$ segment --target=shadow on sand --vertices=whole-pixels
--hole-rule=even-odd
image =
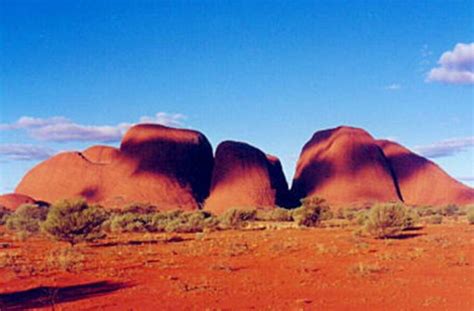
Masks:
[[[22,291],[13,292],[0,294],[0,310],[20,310],[37,308],[52,307],[60,303],[69,302],[105,295],[130,286],[130,284],[106,281],[100,281],[86,284],[59,287],[49,286],[42,286]]]

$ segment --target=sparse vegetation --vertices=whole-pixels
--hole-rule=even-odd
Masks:
[[[454,216],[459,215],[460,209],[457,205],[451,204],[440,208],[440,214],[443,216]]]
[[[230,209],[223,214],[218,217],[219,225],[220,228],[239,228],[245,226],[248,221],[253,221],[256,219],[257,211],[254,209]]]
[[[48,208],[32,204],[24,204],[19,207],[16,211],[7,217],[6,225],[8,229],[16,232],[19,236],[24,237],[40,232],[40,224],[46,219],[48,212]]]
[[[441,224],[443,220],[443,217],[440,215],[433,215],[425,219],[426,223],[431,224]]]
[[[8,217],[12,212],[10,210],[3,206],[0,206],[0,225],[5,225],[6,222]]]
[[[380,273],[386,271],[386,268],[382,267],[378,263],[370,264],[360,262],[356,264],[355,264],[349,268],[349,272],[356,275],[361,276],[367,276],[374,273]]]
[[[474,206],[471,206],[467,208],[467,217],[466,215],[469,224],[473,225],[474,223]]]
[[[419,223],[420,219],[420,217],[416,210],[415,210],[412,208],[407,207],[405,210],[405,214],[402,227],[403,230],[413,229]]]
[[[90,205],[83,199],[75,200],[64,200],[52,205],[45,221],[41,226],[44,231],[55,239],[67,242],[74,245],[80,242],[86,242],[95,240],[104,237],[104,234],[101,227],[102,223],[107,219],[107,213],[102,207],[95,205]]]
[[[376,238],[385,238],[393,236],[397,234],[404,228],[405,222],[406,213],[406,209],[404,205],[399,203],[387,203],[383,204],[377,204],[373,206],[368,215],[367,220],[365,224],[365,228],[367,232]]]
[[[85,256],[80,252],[73,248],[62,248],[60,249],[52,250],[46,258],[46,264],[50,270],[52,267],[53,269],[58,268],[61,270],[69,272],[76,272],[80,271],[83,266]]]
[[[217,219],[208,212],[200,211],[189,212],[175,211],[160,212],[153,209],[126,209],[112,215],[105,225],[106,228],[112,232],[169,232],[190,233],[201,232],[206,228],[214,228],[217,224]]]
[[[256,220],[263,221],[282,221],[284,222],[289,221],[293,221],[292,215],[291,214],[291,210],[289,210],[282,208],[273,208],[275,209],[267,210],[257,210],[256,215]]]
[[[294,220],[299,226],[308,227],[313,227],[318,225],[320,221],[321,209],[319,206],[303,206],[292,210],[292,216]]]

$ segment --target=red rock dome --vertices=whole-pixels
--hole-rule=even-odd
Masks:
[[[33,204],[37,202],[32,198],[26,195],[21,194],[17,193],[10,193],[8,194],[0,195],[0,206],[3,206],[11,210],[15,210],[20,206],[24,204]]]
[[[385,140],[380,140],[376,142],[383,150],[395,174],[400,190],[404,202],[411,205],[436,205],[457,204],[462,205],[474,203],[474,189],[462,184],[451,177],[437,165],[431,161],[412,152],[406,148],[396,143]]]
[[[297,164],[296,172],[293,180],[292,191],[298,199],[310,196],[318,196],[324,198],[330,203],[336,205],[344,205],[382,201],[399,201],[400,197],[396,183],[392,174],[390,166],[383,152],[371,135],[361,129],[349,127],[339,127],[332,129],[316,132],[308,143],[304,146]]]
[[[92,147],[82,152],[68,152],[57,155],[41,163],[28,172],[17,187],[16,192],[27,194],[39,199],[51,202],[61,199],[82,196],[89,201],[113,205],[117,202],[121,204],[132,202],[141,202],[154,204],[163,209],[197,209],[208,193],[213,162],[212,149],[205,136],[195,131],[170,128],[158,125],[144,124],[131,127],[124,137],[120,149],[103,146]]]
[[[226,141],[219,144],[216,151],[215,160],[215,164],[212,176],[210,195],[205,204],[205,209],[218,214],[222,213],[231,208],[255,208],[268,209],[273,208],[277,204],[278,190],[285,189],[283,173],[278,165],[279,161],[272,157],[272,164],[263,152],[249,144],[231,141]]]

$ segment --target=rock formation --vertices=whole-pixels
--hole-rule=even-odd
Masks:
[[[377,142],[383,150],[392,168],[399,186],[402,198],[406,204],[415,205],[444,205],[452,203],[462,205],[474,203],[474,189],[464,185],[451,177],[437,165],[431,161],[412,152],[406,148],[396,143],[385,140],[380,140]]]
[[[308,143],[304,146],[298,161],[292,187],[292,191],[298,199],[310,196],[318,196],[323,198],[333,205],[363,204],[378,201],[397,201],[401,199],[388,162],[382,150],[372,136],[362,129],[347,127],[339,127],[337,128],[316,132]]]
[[[15,193],[10,193],[8,194],[0,195],[0,206],[2,206],[6,208],[11,210],[15,210],[20,206],[24,204],[35,204],[36,202],[34,199],[26,195]]]
[[[197,209],[208,193],[213,163],[212,148],[204,135],[195,131],[169,128],[164,126],[147,124],[142,124],[130,128],[123,138],[120,149],[104,146],[94,146],[82,152],[68,152],[59,154],[39,164],[26,174],[15,190],[19,193],[23,193],[39,199],[51,202],[61,199],[82,196],[92,202],[99,202],[107,205],[124,204],[132,202],[148,202],[164,209]]]
[[[270,161],[264,153],[258,149],[245,143],[230,141],[224,141],[217,148],[215,156],[215,164],[212,176],[210,195],[205,204],[205,209],[218,214],[222,213],[231,208],[254,208],[269,209],[275,207],[279,200],[284,200],[285,192],[287,188],[279,160],[274,157],[270,157]]]

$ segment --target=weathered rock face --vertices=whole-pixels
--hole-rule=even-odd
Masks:
[[[400,201],[400,197],[397,186],[392,174],[390,166],[383,152],[371,135],[361,129],[349,127],[339,127],[337,128],[316,132],[311,139],[304,147],[298,161],[292,187],[292,191],[298,199],[310,196],[318,196],[323,198],[333,205],[359,204],[380,201]]]
[[[283,197],[285,193],[278,193],[285,189],[283,174],[281,170],[281,164],[278,168],[279,162],[273,157],[271,163],[265,154],[258,149],[245,143],[230,141],[224,141],[217,148],[215,158],[215,164],[212,176],[210,195],[205,203],[205,209],[218,214],[222,213],[231,208],[254,208],[269,209],[274,207],[279,196]]]
[[[295,207],[299,206],[299,201],[294,198],[293,194],[289,191],[289,187],[285,177],[281,163],[279,159],[275,156],[267,154],[268,166],[269,167],[270,179],[272,188],[276,190],[276,205],[282,207]]]
[[[404,202],[411,205],[434,205],[457,204],[461,205],[474,203],[474,189],[464,185],[451,177],[433,162],[412,152],[406,148],[396,143],[385,140],[376,141],[384,152],[395,174],[400,190]]]
[[[173,129],[158,125],[150,125],[145,124],[138,125],[130,129],[123,138],[120,149],[123,156],[135,164],[134,175],[147,174],[153,174],[167,177],[177,181],[184,188],[189,188],[198,202],[201,202],[208,196],[213,165],[213,159],[212,148],[206,137],[202,134],[196,131],[177,129]]]
[[[37,202],[32,198],[28,196],[22,194],[14,193],[10,193],[8,194],[0,195],[0,206],[4,206],[6,208],[11,210],[15,210],[20,206],[24,204],[33,204]]]
[[[51,202],[61,199],[82,196],[92,202],[99,202],[108,205],[123,204],[131,202],[149,202],[163,209],[196,209],[208,194],[213,163],[212,149],[207,139],[200,133],[188,130],[174,129],[158,125],[144,124],[132,127],[124,136],[120,149],[104,146],[94,146],[82,152],[70,152],[59,154],[39,164],[26,174],[15,191],[27,194],[39,199]]]
[[[93,163],[100,164],[109,164],[119,157],[120,152],[117,148],[106,146],[96,145],[98,146],[93,146],[88,148],[82,152],[82,155],[88,160]]]

